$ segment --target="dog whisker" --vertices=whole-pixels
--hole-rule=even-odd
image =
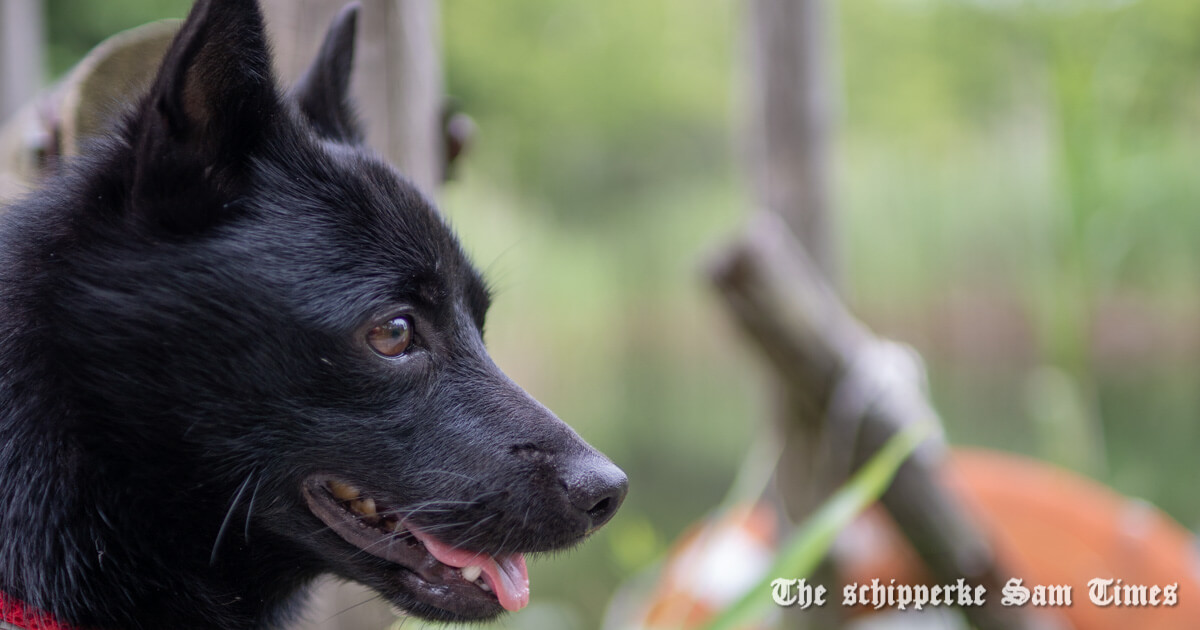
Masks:
[[[369,603],[384,598],[381,594],[376,593],[374,595],[356,603],[346,607],[336,612],[320,622],[323,625],[337,617],[346,613],[354,609]]]
[[[485,532],[481,531],[458,542],[458,546],[463,547],[467,546],[475,540],[483,536]],[[498,514],[492,514],[477,522],[465,531],[464,533],[468,532],[494,517]],[[478,553],[476,557],[478,557]]]
[[[422,471],[415,476],[419,478],[432,475],[442,475],[459,477],[466,480],[471,483],[477,483],[478,479],[460,472],[445,470],[433,469]]]
[[[244,538],[248,544],[249,542],[252,516],[255,504],[255,502],[263,480],[262,476],[260,475],[251,494],[247,507],[244,528]]]
[[[231,501],[213,544],[213,546],[210,557],[210,565],[215,565],[216,563],[220,544],[227,530],[239,502],[249,486],[250,482],[255,476],[255,471],[252,470],[242,482]]]

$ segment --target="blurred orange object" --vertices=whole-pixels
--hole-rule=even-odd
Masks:
[[[1107,487],[1057,467],[1031,459],[986,450],[954,449],[941,477],[972,513],[994,546],[1002,565],[1026,586],[1071,585],[1073,605],[1052,608],[1076,630],[1123,630],[1135,628],[1162,630],[1194,630],[1200,627],[1200,565],[1195,536],[1150,504],[1119,495]],[[866,583],[875,578],[904,584],[929,583],[915,555],[887,519],[876,513],[865,515],[848,533],[851,543],[840,546],[838,570],[844,583]],[[1098,606],[1089,599],[1089,581],[1095,578],[1120,580],[1120,586],[1177,586],[1177,603],[1172,606]],[[989,599],[1002,597],[1002,593],[989,593]]]

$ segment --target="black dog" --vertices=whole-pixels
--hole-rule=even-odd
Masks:
[[[356,9],[343,10],[306,77],[287,95],[275,86],[259,8],[253,0],[199,0],[168,52],[152,87],[114,134],[4,215],[0,235],[0,600],[10,613],[18,607],[77,628],[277,628],[293,617],[307,585],[326,572],[368,585],[408,612],[435,619],[485,619],[526,604],[529,589],[523,554],[575,545],[612,516],[626,493],[625,475],[510,380],[491,362],[481,339],[490,294],[436,209],[396,172],[364,148],[346,100]]]

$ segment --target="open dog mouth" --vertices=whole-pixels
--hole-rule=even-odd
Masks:
[[[419,528],[404,518],[400,511],[379,501],[352,485],[326,477],[312,477],[303,485],[303,493],[311,511],[344,540],[365,553],[393,564],[401,571],[397,578],[419,600],[440,610],[471,618],[494,616],[500,609],[515,611],[524,607],[529,601],[529,579],[524,556],[520,553],[497,555],[456,547],[439,540],[432,532],[433,527]]]

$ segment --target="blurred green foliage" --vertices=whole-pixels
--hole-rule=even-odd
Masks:
[[[833,4],[840,113],[837,123],[837,214],[847,297],[876,329],[917,346],[930,362],[934,392],[953,440],[1036,453],[1085,470],[1122,491],[1151,500],[1191,527],[1200,523],[1193,479],[1200,475],[1200,357],[1200,4],[1191,0],[858,0]],[[579,551],[533,564],[534,609],[520,619],[522,628],[540,614],[557,628],[594,628],[617,580],[652,563],[684,526],[718,503],[769,406],[762,393],[765,374],[726,321],[699,273],[706,253],[736,229],[754,204],[739,165],[748,104],[743,3],[732,0],[509,0],[443,0],[443,24],[448,90],[479,123],[478,142],[440,201],[500,293],[488,326],[489,343],[501,366],[630,472],[632,491],[622,514]],[[48,0],[51,69],[59,74],[103,36],[136,23],[185,13],[184,0]]]

